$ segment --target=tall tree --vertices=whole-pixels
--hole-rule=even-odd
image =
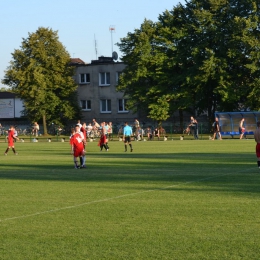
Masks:
[[[139,97],[140,91],[145,89],[148,94],[152,92],[158,101],[160,97],[167,97],[170,106],[165,106],[165,111],[184,110],[191,109],[198,114],[207,112],[210,121],[214,118],[214,111],[234,111],[248,109],[259,109],[260,77],[259,55],[260,43],[259,39],[260,17],[260,2],[250,0],[192,0],[186,1],[186,5],[179,4],[171,10],[160,15],[157,22],[153,23],[153,29],[147,38],[145,44],[140,43],[145,21],[142,25],[140,30],[123,38],[119,47],[124,54],[123,59],[128,65],[126,72],[122,77],[122,83],[119,87],[131,96],[132,102],[137,101],[148,107],[153,107],[149,98],[142,93],[143,101]],[[145,83],[149,82],[147,75],[151,76],[155,84],[149,84],[144,87]],[[143,75],[141,80],[135,74],[140,70]],[[135,80],[135,88],[132,87],[131,73]],[[136,54],[137,47],[143,50]],[[143,53],[150,54],[143,57]]]
[[[136,29],[134,33],[128,33],[127,37],[123,38],[120,43],[117,44],[121,50],[125,54],[122,58],[122,62],[126,62],[127,66],[120,78],[118,87],[116,88],[120,91],[124,91],[125,95],[128,99],[127,107],[135,111],[141,110],[147,113],[148,117],[158,122],[159,125],[169,117],[169,107],[170,95],[159,83],[158,78],[161,72],[160,68],[164,58],[158,49],[156,36],[157,34],[156,24],[146,19],[139,29]]]
[[[259,26],[259,9],[255,1],[215,0],[204,1],[198,0],[192,0],[184,5],[179,5],[171,11],[166,11],[159,18],[161,40],[169,46],[167,50],[169,59],[167,63],[166,78],[178,79],[179,82],[177,92],[182,97],[186,98],[186,103],[184,107],[190,106],[199,114],[207,110],[208,117],[212,120],[215,111],[229,111],[245,109],[249,95],[251,92],[248,82],[252,82],[252,74],[249,68],[252,63],[249,53],[253,49],[257,50],[259,47],[259,41],[255,39],[259,34],[258,30]],[[250,39],[254,46],[250,45],[246,42]],[[184,99],[182,98],[177,102],[181,105]],[[173,73],[178,67],[178,73]],[[255,79],[260,78],[256,76]]]
[[[63,125],[67,119],[71,119],[79,114],[79,107],[77,102],[76,89],[77,87],[73,79],[74,73],[74,68],[69,65],[70,61],[70,57],[65,48],[59,40],[57,31],[47,28],[39,27],[35,33],[29,33],[28,39],[23,38],[20,50],[16,49],[12,55],[13,59],[6,71],[2,83],[10,86],[15,93],[23,100],[25,108],[25,114],[33,121],[43,120],[44,134],[47,134],[47,122],[57,123]]]

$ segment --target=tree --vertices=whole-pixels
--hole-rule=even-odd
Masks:
[[[167,99],[167,97],[163,96],[158,98],[157,102],[152,103],[148,105],[149,110],[149,114],[148,117],[152,118],[152,119],[157,121],[159,129],[162,125],[162,121],[164,121],[168,119],[169,117],[169,103]]]
[[[79,108],[77,102],[76,89],[77,87],[73,79],[74,73],[73,67],[69,66],[70,60],[70,56],[58,38],[58,33],[48,28],[39,27],[35,33],[29,33],[29,37],[25,39],[23,37],[21,48],[15,50],[12,54],[13,59],[6,71],[2,83],[11,87],[13,91],[23,100],[25,108],[25,114],[33,121],[43,120],[44,134],[47,134],[47,121],[63,125],[67,120],[79,115]]]
[[[158,122],[159,125],[170,116],[169,113],[169,104],[171,97],[169,93],[161,85],[158,80],[161,73],[160,68],[164,58],[158,48],[156,36],[156,24],[148,20],[145,20],[140,29],[136,29],[134,33],[128,33],[127,37],[123,38],[120,43],[117,44],[125,54],[122,58],[122,61],[128,65],[120,77],[119,84],[117,88],[119,91],[123,91],[128,99],[127,105],[129,109],[136,111],[140,110],[146,112],[150,118]]]
[[[123,54],[122,60],[127,63],[127,68],[123,75],[118,88],[124,91],[130,97],[132,104],[137,106],[141,104],[149,110],[161,98],[166,97],[169,105],[164,108],[170,114],[174,111],[192,110],[195,115],[207,112],[209,120],[213,120],[215,111],[233,111],[249,109],[260,109],[259,101],[260,85],[260,61],[259,57],[260,43],[259,39],[260,21],[260,2],[249,0],[191,0],[184,5],[179,4],[170,11],[166,11],[160,15],[158,21],[154,23],[145,21],[138,30],[122,39],[118,45]]]
[[[258,83],[254,80],[259,78],[259,67],[253,66],[255,75],[252,78],[252,64],[259,64],[259,59],[256,55],[252,56],[252,50],[259,50],[260,45],[259,38],[259,4],[253,1],[221,0],[200,1],[194,0],[186,3],[186,7],[180,5],[171,12],[167,12],[159,18],[163,28],[171,28],[172,30],[167,35],[163,33],[164,37],[164,41],[171,41],[175,47],[175,51],[172,56],[174,62],[172,67],[176,68],[176,63],[181,64],[181,83],[180,93],[186,93],[188,86],[193,97],[193,107],[200,113],[206,110],[211,120],[216,110],[221,111],[235,111],[244,109],[250,107],[248,101],[254,87],[258,89]],[[248,44],[250,39],[252,45]]]
[[[3,87],[1,87],[0,90],[0,92],[10,92],[10,89]]]

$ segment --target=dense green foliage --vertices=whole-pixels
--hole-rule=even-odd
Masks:
[[[70,56],[58,38],[57,32],[47,28],[40,27],[35,33],[29,33],[28,39],[23,39],[22,44],[20,49],[16,49],[12,55],[13,59],[8,67],[4,78],[2,82],[12,88],[13,92],[17,94],[23,100],[25,108],[25,114],[33,121],[38,121],[43,118],[44,134],[47,134],[46,122],[59,124],[63,125],[67,119],[71,119],[78,115],[79,111],[76,94],[76,85],[72,77],[74,76],[74,68],[69,66],[70,60]]]
[[[189,259],[228,260],[232,259],[258,260],[260,256],[260,237],[259,232],[260,224],[257,217],[260,209],[259,196],[259,170],[256,163],[254,140],[193,141],[161,141],[133,142],[134,152],[125,153],[123,142],[114,141],[109,144],[110,148],[109,152],[100,153],[96,141],[87,144],[87,169],[77,170],[73,168],[73,162],[68,141],[48,143],[44,138],[37,143],[17,142],[16,147],[19,155],[15,157],[10,149],[7,157],[2,155],[0,169],[1,203],[0,220],[0,260],[21,259],[33,260],[70,259],[84,260],[89,259],[170,259],[185,260]],[[0,143],[3,149],[7,144],[1,138]]]
[[[128,105],[132,108],[147,110],[152,119],[161,120],[152,112],[156,108],[165,110],[163,114],[170,116],[175,110],[191,110],[196,115],[207,112],[210,121],[214,118],[214,111],[242,111],[247,109],[260,110],[260,61],[259,57],[260,43],[260,2],[250,0],[192,0],[186,2],[186,5],[179,4],[171,10],[167,10],[159,16],[158,21],[154,22],[145,20],[140,28],[127,35],[118,45],[123,54],[122,59],[128,66],[120,78],[119,90],[124,91],[129,100]],[[163,98],[170,105],[162,107],[161,102]]]

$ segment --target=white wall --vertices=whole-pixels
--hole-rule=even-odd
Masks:
[[[21,99],[17,98],[15,98],[15,109],[14,114],[15,112],[15,118],[20,118],[21,116],[21,111],[24,110],[23,103]]]

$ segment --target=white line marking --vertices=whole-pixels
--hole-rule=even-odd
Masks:
[[[0,222],[4,222],[5,221],[19,219],[31,217],[41,215],[64,210],[71,209],[79,207],[97,203],[100,203],[113,200],[136,195],[155,191],[163,190],[178,186],[185,185],[198,182],[202,182],[208,180],[232,174],[233,173],[224,173],[226,174],[217,175],[204,178],[192,181],[188,181],[183,183],[176,184],[161,188],[157,188],[149,190],[132,193],[122,195],[109,198],[106,198],[98,200],[88,202],[70,206],[54,209],[46,211],[38,212],[31,214],[13,217],[7,218],[0,220]],[[248,172],[246,171],[252,171],[252,169],[249,169],[242,171],[236,173]]]

